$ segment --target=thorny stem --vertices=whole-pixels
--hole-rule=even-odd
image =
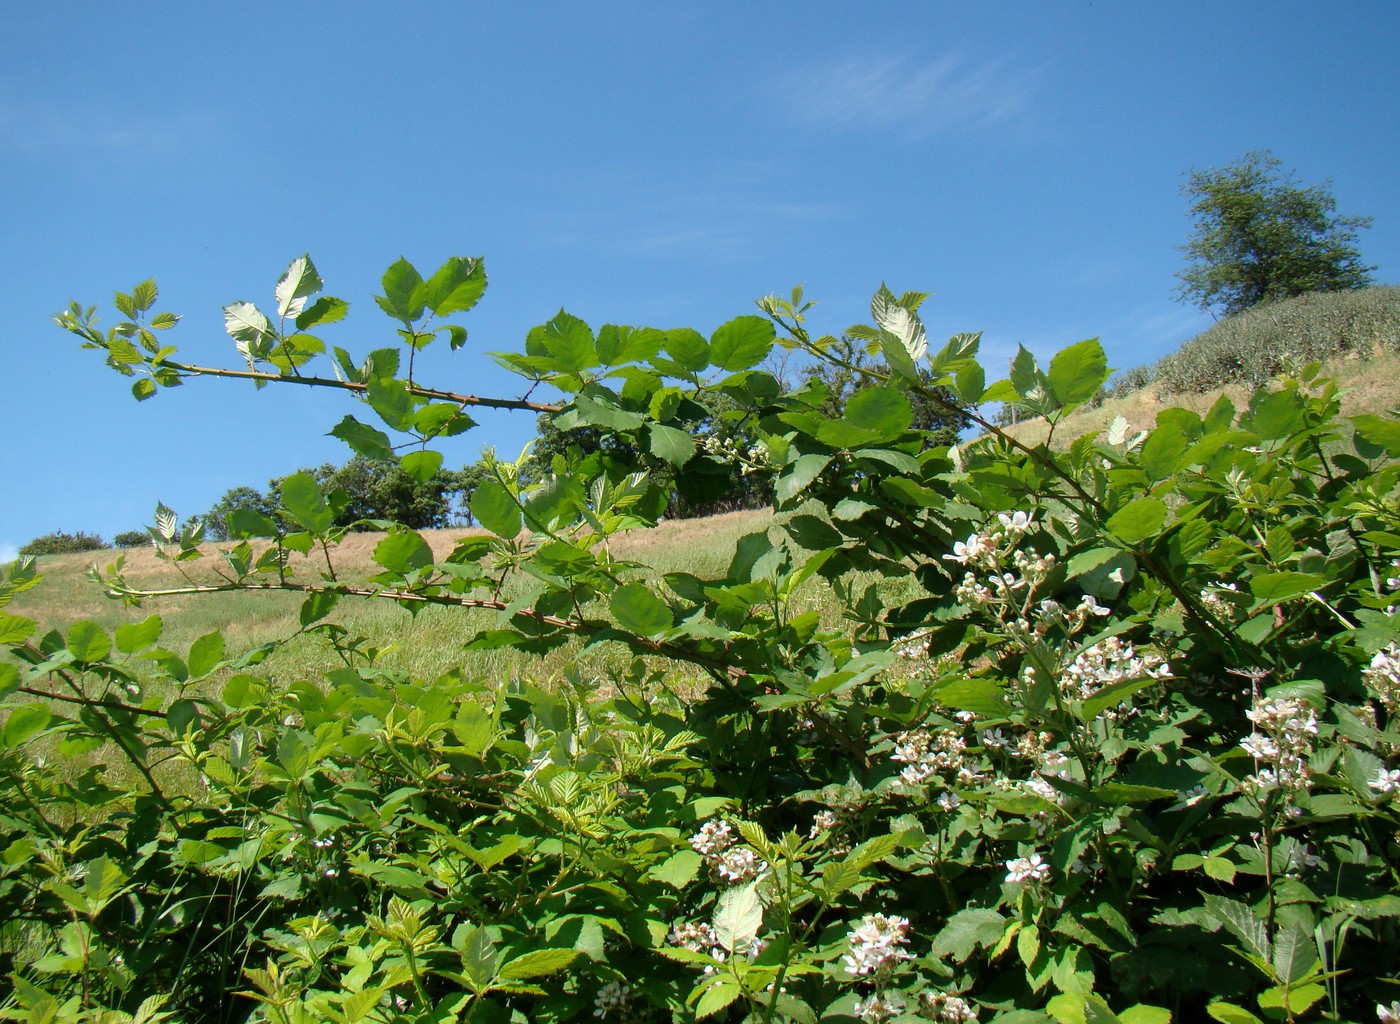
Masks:
[[[204,376],[227,377],[265,382],[336,388],[362,394],[369,390],[366,384],[334,378],[291,376],[252,370],[206,367],[167,360],[161,365],[187,377]],[[404,390],[414,396],[451,402],[464,406],[543,412],[558,412],[563,407],[557,404],[534,402],[523,399],[506,399],[469,395],[411,385]]]

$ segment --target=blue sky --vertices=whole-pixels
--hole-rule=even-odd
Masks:
[[[384,268],[402,254],[428,272],[450,255],[484,255],[491,281],[461,353],[429,350],[425,377],[449,389],[513,396],[522,388],[481,353],[519,348],[527,331],[562,307],[587,320],[712,330],[766,293],[805,284],[822,331],[867,319],[869,294],[880,284],[935,292],[924,309],[932,338],[981,329],[988,368],[1000,370],[1019,342],[1040,354],[1097,335],[1119,368],[1150,362],[1211,322],[1172,297],[1190,225],[1179,189],[1187,168],[1219,165],[1268,147],[1309,184],[1330,179],[1342,213],[1374,216],[1360,243],[1380,282],[1400,281],[1399,5],[1393,3],[708,3],[95,4],[54,1],[0,7],[0,225],[4,440],[0,448],[0,557],[48,530],[112,533],[145,525],[158,499],[185,515],[207,509],[226,489],[350,455],[327,431],[351,408],[341,395],[202,380],[138,406],[122,381],[48,319],[73,298],[111,310],[111,293],[155,276],[164,308],[185,315],[172,338],[191,362],[239,365],[220,308],[241,298],[267,305],[289,259],[309,251],[333,294],[351,301],[350,318],[322,336],[359,354],[392,340],[392,325],[371,302]],[[472,461],[485,443],[513,453],[534,433],[529,416],[495,415],[447,451],[449,465]]]

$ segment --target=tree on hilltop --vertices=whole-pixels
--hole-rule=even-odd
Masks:
[[[1179,275],[1178,299],[1227,316],[1260,303],[1317,291],[1340,291],[1365,287],[1374,283],[1356,245],[1357,230],[1370,226],[1371,218],[1336,216],[1336,201],[1328,189],[1331,183],[1303,187],[1270,151],[1254,151],[1238,163],[1224,167],[1190,171],[1181,192],[1192,199],[1195,234],[1183,249],[1190,263]]]

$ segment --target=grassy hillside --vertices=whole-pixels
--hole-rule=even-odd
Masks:
[[[298,595],[266,592],[204,594],[153,599],[140,608],[128,608],[104,595],[86,575],[90,565],[107,565],[123,552],[100,551],[40,558],[43,584],[17,597],[7,610],[63,631],[79,620],[94,620],[109,629],[159,613],[167,627],[162,643],[177,652],[208,631],[222,630],[230,651],[240,651],[294,634],[298,628]],[[629,651],[607,643],[585,651],[575,644],[540,658],[512,651],[462,652],[461,645],[477,629],[492,626],[496,613],[427,606],[414,617],[389,601],[346,598],[331,618],[385,650],[382,666],[430,678],[456,667],[476,677],[508,678],[526,674],[537,681],[556,678],[573,667],[583,676],[609,676],[632,661]],[[738,537],[765,527],[769,512],[739,512],[703,519],[662,523],[657,529],[632,531],[613,541],[614,556],[642,563],[659,573],[682,570],[703,576],[722,574]],[[261,670],[284,682],[314,674],[332,665],[334,655],[318,637],[300,637],[271,655]],[[149,588],[180,586],[183,581],[175,566],[157,559],[150,548],[124,551],[128,580]],[[349,535],[335,551],[336,571],[345,579],[364,578],[379,570],[372,562],[372,550],[383,534],[362,533]],[[424,532],[437,557],[445,557],[459,537],[481,531],[458,529]],[[183,566],[190,577],[202,582],[211,580],[219,545],[205,546],[206,558]],[[323,566],[298,558],[298,576],[315,580]]]
[[[1316,360],[1324,364],[1324,373],[1341,385],[1343,415],[1382,412],[1400,402],[1400,287],[1382,287],[1358,291],[1303,296],[1262,306],[1222,321],[1156,363],[1119,372],[1101,405],[1076,411],[1058,425],[1055,442],[1066,445],[1083,434],[1105,430],[1121,414],[1133,431],[1153,428],[1159,410],[1175,406],[1205,413],[1223,393],[1240,409],[1255,389],[1290,365]],[[1046,422],[1036,418],[1013,426],[1011,432],[1026,443],[1039,443],[1049,431]]]

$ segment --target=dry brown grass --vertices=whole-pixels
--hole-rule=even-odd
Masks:
[[[1223,393],[1239,409],[1246,407],[1254,390],[1237,385],[1201,393],[1163,395],[1150,386],[1121,398],[1110,398],[1097,408],[1077,410],[1057,425],[1053,442],[1055,447],[1066,447],[1079,436],[1106,431],[1120,414],[1128,422],[1131,434],[1155,427],[1158,412],[1171,407],[1185,408],[1201,414],[1209,410]],[[1400,357],[1377,352],[1366,360],[1354,356],[1324,365],[1324,375],[1333,378],[1342,389],[1341,403],[1343,416],[1380,412],[1394,406],[1400,398]],[[1050,432],[1046,420],[1034,419],[1007,428],[1010,434],[1027,444],[1041,444]]]

